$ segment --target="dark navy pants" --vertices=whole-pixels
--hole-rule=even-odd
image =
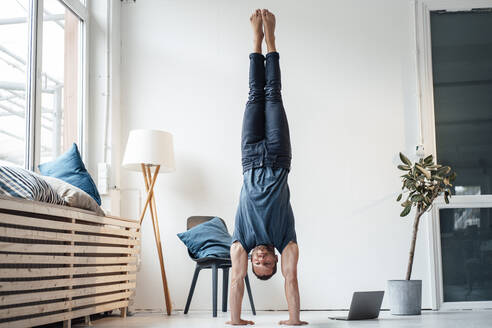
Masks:
[[[243,172],[253,168],[266,166],[271,167],[279,167],[290,170],[291,160],[291,147],[288,123],[281,96],[281,78],[279,62],[279,53],[271,52],[265,56],[255,53],[250,54],[249,85],[250,89],[243,120],[242,137],[241,143]]]

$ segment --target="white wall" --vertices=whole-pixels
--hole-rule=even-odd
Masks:
[[[174,133],[177,167],[176,173],[159,176],[156,193],[166,269],[174,308],[183,309],[195,266],[175,234],[184,230],[186,217],[193,215],[216,215],[224,218],[232,232],[241,183],[240,140],[242,114],[247,97],[248,57],[252,42],[248,18],[253,8],[266,6],[277,15],[277,39],[281,60],[284,102],[290,123],[293,151],[293,161],[290,182],[300,253],[299,272],[302,309],[347,309],[353,290],[385,289],[387,279],[404,279],[412,222],[412,218],[400,219],[401,207],[394,201],[401,185],[397,168],[399,150],[413,155],[418,139],[413,24],[413,7],[409,0],[291,1],[176,1],[146,0],[121,4],[121,147],[125,145],[129,130],[136,128],[163,129]],[[135,308],[164,309],[158,261],[150,221],[146,216],[143,227],[142,264],[138,276]],[[258,309],[286,309],[282,278],[280,274],[266,283],[252,278],[252,288]],[[431,307],[426,223],[424,219],[419,236],[413,278],[424,280],[423,307]],[[211,272],[203,272],[200,276],[191,309],[211,309]],[[122,170],[122,189],[143,188],[141,175]],[[123,207],[139,201],[134,193],[121,198]],[[122,216],[138,216],[135,205],[133,210],[123,210]]]

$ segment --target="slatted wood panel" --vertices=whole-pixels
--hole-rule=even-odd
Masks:
[[[136,286],[136,264],[140,246],[140,235],[138,222],[126,219],[98,216],[88,211],[30,201],[19,200],[0,196],[0,327],[26,327],[70,320],[74,318],[117,309],[125,309],[130,302]]]

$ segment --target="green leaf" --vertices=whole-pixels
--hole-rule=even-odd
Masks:
[[[452,182],[455,181],[457,174],[456,176],[456,172],[454,172],[449,176],[449,180]]]
[[[411,210],[411,206],[406,206],[402,212],[401,212],[400,216],[403,217],[407,216],[410,212]]]
[[[449,204],[449,199],[447,194],[445,192],[444,196],[445,202],[447,204]]]
[[[402,198],[402,194],[399,194],[396,200],[398,203]]]
[[[414,202],[419,202],[424,200],[424,197],[422,195],[418,194],[415,195],[414,194],[411,198],[411,201]]]
[[[423,173],[427,179],[431,179],[431,175],[429,171],[424,168],[420,166],[416,165],[417,169]]]
[[[408,199],[402,203],[401,204],[402,207],[405,207],[410,206],[410,208],[412,204]]]
[[[425,158],[424,159],[424,163],[429,164],[433,163],[433,156],[432,154],[430,155]]]
[[[451,170],[452,169],[448,166],[443,166],[445,167],[440,168],[437,170],[437,174],[441,176],[447,175]]]
[[[404,186],[410,190],[412,190],[416,188],[415,182],[412,180],[405,180],[404,182]]]
[[[412,162],[402,153],[400,152],[399,154],[401,161],[405,164],[410,167],[412,166]]]
[[[410,171],[411,168],[409,166],[403,165],[398,165],[397,168],[404,171]]]

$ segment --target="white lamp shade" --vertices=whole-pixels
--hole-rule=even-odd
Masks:
[[[163,173],[171,172],[175,170],[175,165],[173,143],[173,139],[172,134],[164,131],[140,129],[130,131],[122,163],[122,166],[127,169],[137,171],[141,171],[141,164],[154,165],[160,165],[160,172]]]

